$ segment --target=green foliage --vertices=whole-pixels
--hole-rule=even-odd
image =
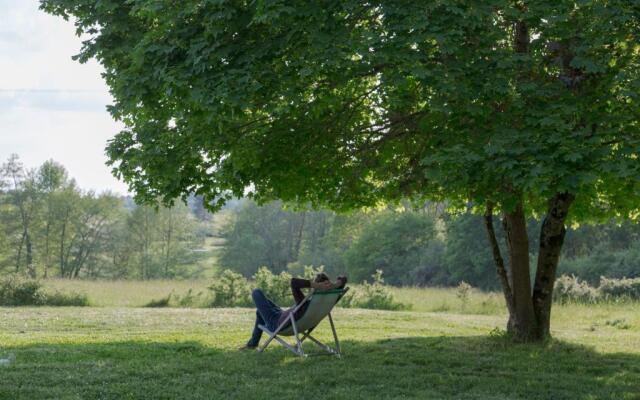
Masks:
[[[573,218],[586,219],[609,215],[635,215],[640,168],[637,164],[640,75],[635,4],[626,0],[586,2],[576,9],[573,2],[541,1],[522,8],[519,3],[499,1],[474,3],[389,1],[382,5],[357,1],[323,2],[311,7],[307,2],[269,4],[183,1],[108,2],[97,7],[92,0],[42,0],[41,7],[51,14],[74,18],[78,33],[89,36],[77,58],[82,62],[95,57],[105,67],[105,77],[115,101],[109,112],[126,126],[109,144],[108,152],[112,165],[141,200],[169,199],[194,192],[219,204],[233,194],[240,197],[248,186],[258,199],[279,199],[329,204],[338,209],[375,204],[380,198],[397,200],[403,195],[427,195],[481,203],[490,198],[507,210],[523,197],[532,211],[546,211],[546,200],[557,193],[576,193]],[[513,26],[526,23],[525,50],[513,43]]]
[[[374,212],[355,211],[348,213],[338,214],[326,210],[310,214],[299,260],[301,265],[323,265],[327,273],[334,275],[346,273],[347,269],[345,255],[348,250],[360,236],[364,227],[375,219],[378,213]]]
[[[161,207],[157,210],[147,206],[129,207],[126,200],[113,193],[96,194],[79,188],[62,165],[50,160],[34,170],[26,170],[16,155],[12,155],[0,168],[0,268],[26,273],[33,277],[54,277],[75,278],[79,277],[106,278],[138,277],[146,279],[154,277],[170,278],[186,276],[184,264],[194,263],[200,254],[192,251],[199,243],[203,234],[199,223],[195,220],[188,207],[180,203],[171,208]]]
[[[44,297],[45,301],[43,305],[50,306],[54,306],[67,307],[71,306],[78,307],[91,306],[87,295],[83,293],[54,291],[53,292],[45,291]]]
[[[259,268],[257,272],[254,274],[253,279],[255,286],[263,291],[267,297],[277,304],[285,304],[291,301],[291,281],[292,275],[284,271],[277,275],[272,273],[268,268],[263,266]]]
[[[250,287],[248,281],[242,275],[229,270],[224,270],[219,276],[215,278],[209,289],[212,293],[213,299],[210,304],[213,307],[223,307],[244,306],[248,306],[252,304],[250,297]]]
[[[336,214],[328,210],[295,212],[283,210],[281,204],[273,203],[267,206],[257,206],[251,202],[236,211],[235,217],[227,227],[226,247],[223,253],[223,263],[231,263],[231,259],[239,260],[229,268],[250,277],[266,258],[265,254],[289,254],[291,240],[281,240],[292,232],[284,224],[281,230],[268,230],[267,216],[276,214],[278,206],[284,221],[304,221],[304,225],[292,225],[302,230],[300,253],[296,260],[287,264],[287,271],[294,275],[305,275],[305,265],[324,265],[324,271],[331,275],[346,274],[356,281],[366,278],[377,267],[383,269],[388,282],[392,284],[428,286],[457,286],[462,280],[482,290],[496,290],[499,286],[491,253],[486,245],[486,235],[481,218],[470,213],[452,214],[447,213],[433,214],[426,211],[428,203],[419,211],[405,208],[401,211],[387,209],[345,214]],[[640,232],[636,225],[627,223],[620,225],[613,221],[598,225],[585,225],[570,229],[567,236],[568,245],[563,252],[559,267],[560,273],[572,275],[593,285],[597,285],[601,276],[617,278],[637,276],[640,253],[637,248],[640,241]],[[527,223],[531,250],[537,246],[536,234],[541,222],[531,219]],[[495,224],[498,242],[503,245],[506,239],[501,225],[497,220]],[[502,254],[508,254],[506,248],[502,248]],[[262,246],[269,242],[268,249]],[[535,253],[530,258],[535,261]]]
[[[19,274],[11,274],[0,279],[0,306],[89,306],[87,295],[74,292],[44,291],[41,282],[35,279]]]
[[[587,281],[593,285],[598,283],[602,275],[611,278],[640,278],[640,248],[636,247],[640,241],[631,244],[631,248],[616,250],[611,248],[607,243],[603,243],[595,239],[589,251],[573,258],[569,258],[561,261],[559,267],[560,272],[566,274],[573,274]]]
[[[384,284],[384,280],[382,277],[383,271],[377,270],[371,277],[373,283],[364,282],[359,286],[350,290],[341,301],[340,305],[344,307],[387,310],[401,310],[410,309],[409,305],[397,302],[391,292]]]
[[[104,67],[104,76],[115,102],[108,111],[125,126],[107,146],[108,162],[142,203],[161,201],[167,204],[196,192],[213,208],[222,206],[227,199],[247,194],[261,202],[275,199],[345,210],[408,198],[447,199],[452,207],[484,212],[484,206],[519,218],[546,214],[552,217],[544,235],[551,232],[556,216],[559,223],[640,217],[640,58],[636,1],[624,0],[596,1],[413,1],[362,2],[357,0],[308,2],[135,1],[41,0],[41,8],[52,14],[74,19],[77,34],[87,37],[77,58],[84,62],[95,57]],[[546,318],[537,330],[533,314],[549,316],[546,300],[513,308],[520,323],[514,325],[524,340],[534,331],[539,339],[548,332]],[[513,298],[530,299],[528,256],[513,257]],[[379,259],[392,264],[374,265],[351,256],[355,276],[362,276],[381,266],[392,272],[400,255],[387,247]],[[520,230],[509,246],[516,255],[526,249],[526,233]],[[548,295],[550,280],[535,279],[536,294]],[[540,278],[555,270],[555,261],[541,264]],[[554,201],[561,206],[552,214]]]
[[[345,255],[348,274],[356,281],[364,279],[380,268],[389,274],[389,283],[398,284],[406,280],[408,273],[413,269],[420,266],[424,261],[424,251],[428,243],[434,236],[434,221],[429,217],[415,212],[400,212],[379,214],[376,219],[364,227],[362,233],[348,250]]]
[[[247,201],[236,214],[230,225],[226,227],[224,236],[228,242],[220,257],[219,262],[222,267],[232,269],[247,277],[253,276],[260,266],[266,266],[273,271],[280,272],[285,270],[288,264],[297,260],[300,250],[305,218],[305,213],[297,213],[283,209],[282,202],[274,202],[261,207],[251,201]]]
[[[315,276],[326,271],[324,271],[324,266],[317,267],[309,266],[304,266],[302,277],[303,275],[303,278],[308,279],[310,280],[315,278]]]
[[[486,235],[481,217],[466,213],[458,216],[451,216],[446,225],[446,247],[443,259],[443,267],[447,273],[438,283],[449,286],[454,285],[462,281],[469,282],[472,286],[487,289],[495,289],[499,286],[495,271],[495,265],[490,251],[487,245]],[[498,233],[502,234],[501,228]]]
[[[5,277],[0,280],[0,305],[9,306],[42,305],[46,303],[46,297],[41,289],[41,285],[39,281],[17,274],[13,274]]]

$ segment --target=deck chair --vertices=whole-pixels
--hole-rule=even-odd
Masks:
[[[308,295],[293,309],[288,318],[279,325],[276,330],[272,332],[264,325],[259,325],[259,328],[269,336],[268,340],[259,348],[258,352],[263,352],[274,339],[298,356],[305,357],[309,355],[304,352],[302,344],[307,338],[316,344],[326,352],[313,355],[323,354],[330,355],[341,356],[340,346],[334,323],[331,314],[332,309],[348,290],[348,288],[344,289],[334,289],[323,291],[313,291]],[[310,334],[325,317],[328,317],[335,343],[335,349],[329,346],[324,344]],[[295,321],[294,315],[305,303],[309,303],[303,315]],[[284,340],[281,336],[294,336],[296,341],[293,345]]]

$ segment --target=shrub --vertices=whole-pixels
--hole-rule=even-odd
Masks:
[[[45,295],[41,289],[41,285],[39,281],[17,274],[13,274],[6,277],[0,281],[0,305],[7,306],[43,305],[45,302]]]
[[[408,309],[409,306],[396,301],[388,288],[384,284],[383,274],[382,270],[378,270],[372,275],[373,283],[363,282],[362,286],[348,292],[343,299],[340,304],[345,307],[389,310],[397,310]]]
[[[304,279],[310,279],[308,280],[314,279],[317,274],[325,272],[324,270],[324,266],[320,266],[316,268],[312,266],[304,266],[302,275]]]
[[[87,295],[73,292],[69,293],[56,292],[46,292],[39,281],[19,274],[12,274],[0,280],[0,306],[27,306],[31,305],[40,306],[87,306],[89,303]]]
[[[267,267],[264,266],[259,268],[253,277],[256,287],[264,291],[265,295],[276,303],[281,304],[290,301],[291,296],[290,285],[292,275],[284,271],[277,275],[273,274]]]
[[[53,292],[46,292],[44,295],[44,305],[51,306],[77,306],[75,307],[89,306],[90,304],[87,295],[82,293],[72,292],[68,293],[64,293],[59,291]]]
[[[180,307],[191,307],[202,304],[201,299],[203,293],[199,292],[194,295],[191,287],[186,294],[182,296],[176,295],[174,296],[176,304]]]
[[[158,299],[154,299],[149,302],[142,307],[155,308],[160,308],[169,307],[170,301],[172,295],[171,293],[165,297]]]
[[[628,323],[627,323],[626,319],[622,318],[623,319],[606,320],[605,325],[613,327],[620,329],[628,329],[632,326]]]
[[[250,289],[248,281],[241,275],[230,270],[224,270],[208,289],[212,291],[213,299],[210,303],[212,307],[219,307],[248,306],[252,303],[250,297]]]
[[[576,276],[561,275],[555,282],[553,293],[553,300],[562,304],[574,302],[579,303],[594,303],[598,301],[598,291],[590,286],[587,282],[579,280]]]
[[[470,294],[473,287],[464,281],[461,281],[456,290],[456,296],[461,302],[461,306],[463,310],[465,309],[468,303]]]
[[[600,285],[598,289],[599,293],[603,299],[611,299],[624,298],[636,300],[640,300],[640,278],[630,279],[626,278],[618,279],[613,279],[602,277],[600,279]]]

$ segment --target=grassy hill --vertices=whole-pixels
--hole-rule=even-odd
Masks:
[[[344,358],[322,357],[298,358],[276,346],[262,354],[235,350],[247,339],[253,323],[254,311],[250,309],[157,309],[116,307],[54,308],[0,308],[0,359],[12,353],[16,359],[8,366],[0,367],[0,399],[275,399],[304,398],[355,399],[640,399],[640,312],[634,303],[555,307],[553,319],[554,339],[544,346],[512,344],[502,333],[505,318],[501,309],[482,313],[468,305],[466,311],[446,298],[455,299],[454,291],[414,291],[397,294],[422,305],[409,312],[338,309],[335,316],[344,351]],[[422,311],[428,303],[449,304],[450,311],[433,312]],[[329,340],[331,331],[323,324],[318,331],[318,338]]]

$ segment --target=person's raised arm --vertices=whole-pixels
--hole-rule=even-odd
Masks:
[[[305,297],[301,289],[304,288],[311,288],[311,281],[306,279],[296,278],[291,278],[291,288],[294,299],[296,304],[299,304]]]

